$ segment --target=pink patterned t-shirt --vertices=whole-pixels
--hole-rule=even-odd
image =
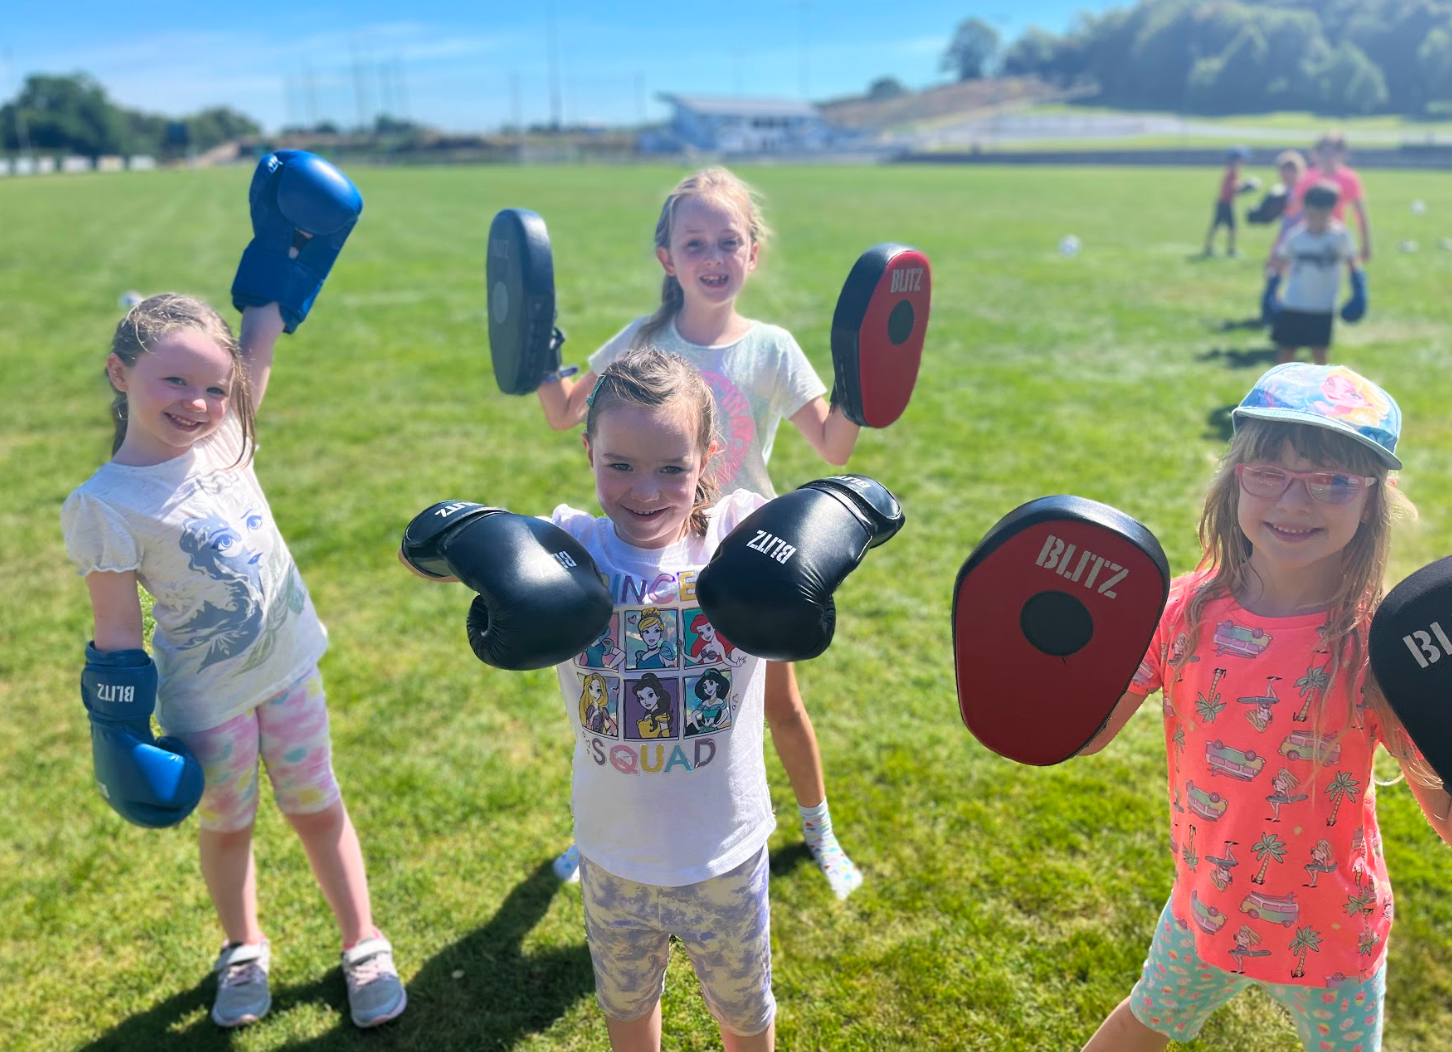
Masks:
[[[1324,613],[1275,618],[1254,615],[1226,596],[1205,606],[1193,647],[1186,635],[1185,609],[1203,573],[1176,578],[1163,616],[1130,689],[1144,695],[1163,688],[1173,852],[1176,877],[1170,908],[1180,926],[1194,933],[1196,953],[1214,966],[1266,982],[1326,987],[1368,979],[1383,963],[1392,917],[1392,897],[1376,818],[1371,756],[1382,735],[1373,712],[1360,706],[1361,677],[1357,675],[1350,706],[1341,676],[1327,684],[1328,653],[1323,642]],[[1189,645],[1191,656],[1177,670],[1173,664]]]

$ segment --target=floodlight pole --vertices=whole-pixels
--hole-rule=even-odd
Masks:
[[[17,77],[16,84],[16,100],[14,108],[14,116],[18,148],[22,156],[32,156],[28,139],[28,133],[20,100],[21,90]],[[11,49],[7,48],[3,52],[7,73],[14,78],[14,68]]]

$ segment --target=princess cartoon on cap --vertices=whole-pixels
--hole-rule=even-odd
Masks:
[[[1213,785],[1223,804],[1213,835],[1247,847],[1256,863],[1249,875],[1194,865],[1190,851],[1174,860],[1176,880],[1158,922],[1140,981],[1091,1038],[1085,1050],[1162,1049],[1169,1040],[1191,1041],[1213,1011],[1246,985],[1258,984],[1289,1011],[1307,1050],[1379,1050],[1392,893],[1379,843],[1371,756],[1379,743],[1395,755],[1430,825],[1452,844],[1452,798],[1430,773],[1375,690],[1362,691],[1367,671],[1367,626],[1381,596],[1393,521],[1414,511],[1396,484],[1401,416],[1397,403],[1375,383],[1344,367],[1288,363],[1265,372],[1233,413],[1234,437],[1209,489],[1199,525],[1204,554],[1196,570],[1175,580],[1158,628],[1131,686],[1085,754],[1105,748],[1149,694],[1159,689],[1178,703],[1163,706],[1166,747],[1180,762],[1168,765],[1171,799],[1185,796],[1190,784]],[[1211,677],[1224,677],[1223,695],[1253,702],[1269,697],[1266,683],[1296,684],[1313,748],[1281,749],[1284,765],[1264,762],[1277,749],[1260,721],[1233,718],[1225,706],[1195,706],[1192,699],[1214,693]],[[1191,926],[1197,906],[1245,921],[1234,932]],[[1309,995],[1337,973],[1347,978],[1341,996],[1329,1003]],[[1189,817],[1170,809],[1172,842],[1183,841]],[[1257,646],[1227,645],[1229,624],[1236,639],[1257,640]],[[1369,906],[1348,917],[1346,903],[1353,897]],[[1190,645],[1169,646],[1182,633]]]

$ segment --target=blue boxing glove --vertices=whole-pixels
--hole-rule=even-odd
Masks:
[[[90,717],[94,768],[97,788],[116,812],[134,824],[156,828],[179,824],[194,810],[202,795],[205,780],[201,765],[179,740],[172,738],[153,739],[150,718],[155,705],[157,670],[149,655],[141,649],[103,652],[88,643],[81,681],[82,699]]]
[[[1359,322],[1364,316],[1368,308],[1368,293],[1367,278],[1364,269],[1356,268],[1351,271],[1350,280],[1351,292],[1340,313],[1342,319],[1349,323]]]
[[[233,306],[240,311],[249,306],[260,307],[277,301],[288,333],[292,333],[306,317],[337,256],[362,211],[362,198],[356,187],[342,172],[320,157],[302,150],[280,150],[261,159],[254,174],[249,193],[254,237],[244,251],[232,285]]]
[[[1261,299],[1261,318],[1263,322],[1271,322],[1281,309],[1278,291],[1281,280],[1279,273],[1269,275]]]

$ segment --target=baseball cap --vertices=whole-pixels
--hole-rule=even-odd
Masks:
[[[1242,418],[1254,418],[1318,426],[1344,434],[1373,451],[1383,463],[1394,470],[1403,467],[1395,452],[1401,429],[1401,412],[1395,400],[1379,386],[1345,366],[1287,362],[1265,371],[1232,414],[1232,423],[1236,428]]]
[[[1243,160],[1248,159],[1251,155],[1251,151],[1246,145],[1237,145],[1230,148],[1226,151],[1226,160]]]

